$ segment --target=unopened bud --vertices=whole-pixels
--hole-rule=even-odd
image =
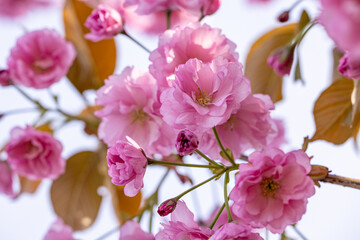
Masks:
[[[315,181],[324,179],[329,173],[330,172],[328,168],[323,166],[317,165],[312,165],[311,168],[311,172],[307,175],[309,176]]]
[[[179,132],[179,133],[176,140],[176,145],[175,145],[178,152],[181,156],[192,154],[197,148],[199,143],[197,136],[192,132],[188,130],[183,130]]]
[[[7,86],[11,85],[11,81],[9,71],[5,69],[1,70],[0,71],[0,85],[3,86]]]
[[[282,76],[290,74],[290,73],[292,66],[294,54],[294,47],[292,46],[287,46],[281,48],[277,50],[271,55],[269,57],[267,60],[267,64],[273,68],[278,75]]]
[[[288,21],[289,20],[289,16],[290,12],[288,11],[284,11],[284,12],[280,14],[277,18],[278,21],[282,23],[284,23]]]
[[[175,210],[177,204],[177,200],[176,198],[172,198],[172,199],[167,200],[160,205],[157,212],[161,216],[166,216]]]

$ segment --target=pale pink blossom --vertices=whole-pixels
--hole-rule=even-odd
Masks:
[[[49,5],[49,1],[45,0],[0,0],[0,16],[3,17],[7,17],[12,18],[19,17],[26,14],[27,13],[31,10],[38,7],[41,7]]]
[[[235,51],[236,45],[224,36],[221,33],[221,29],[213,28],[205,24],[201,25],[197,23],[194,23],[184,27],[178,27],[173,30],[166,30],[159,38],[158,48],[151,52],[149,59],[152,63],[149,67],[151,73],[156,79],[159,85],[165,87],[171,86],[174,79],[174,74],[175,70],[179,65],[184,64],[191,58],[196,58],[205,63],[210,62],[219,56],[221,56],[231,62],[237,62],[238,58],[238,55]]]
[[[6,161],[0,161],[0,193],[2,193],[10,197],[15,197],[16,194],[14,193],[13,184],[14,174],[9,165]]]
[[[201,15],[201,11],[203,8],[203,14],[208,15],[212,14],[217,11],[220,5],[221,0],[125,0],[125,6],[136,6],[136,12],[141,15],[146,15],[154,13],[160,11],[164,11],[168,10],[170,11],[179,10],[186,11],[194,15],[199,16]]]
[[[6,147],[5,150],[8,156],[8,161],[12,169],[18,174],[25,176],[32,180],[47,178],[55,179],[64,172],[65,164],[65,160],[61,157],[62,147],[61,142],[57,140],[49,133],[40,131],[35,129],[28,125],[25,129],[18,127],[12,129],[10,141]]]
[[[199,143],[198,138],[194,133],[186,129],[179,132],[176,141],[176,148],[180,156],[183,156],[191,154],[197,149]]]
[[[98,132],[99,137],[103,140],[110,146],[114,145],[116,140],[123,139],[128,136],[135,140],[147,154],[151,155],[157,153],[164,155],[169,155],[173,150],[176,137],[175,133],[168,125],[164,123],[160,114],[160,103],[157,96],[157,87],[155,79],[148,73],[143,74],[133,68],[126,67],[120,75],[115,75],[111,76],[105,81],[105,85],[97,91],[97,95],[96,104],[105,107],[101,110],[96,112],[96,115],[102,119]]]
[[[167,28],[167,15],[166,10],[157,11],[150,14],[144,15],[140,15],[135,11],[137,7],[133,6],[127,7],[121,7],[122,11],[121,12],[123,18],[126,23],[125,26],[127,29],[130,28],[144,33],[151,34],[159,34],[164,32]],[[188,24],[194,22],[198,21],[199,17],[192,14],[188,12],[179,10],[174,10],[171,12],[170,23],[171,28],[174,28],[176,26],[183,26]]]
[[[250,82],[242,75],[242,67],[240,63],[230,62],[221,58],[217,58],[212,63],[204,63],[197,59],[191,59],[184,64],[179,66],[175,72],[175,79],[173,87],[165,89],[160,96],[160,100],[162,104],[160,111],[163,116],[164,121],[175,129],[187,129],[200,136],[201,134],[215,126],[226,122],[229,118],[232,112],[236,110],[240,104],[250,93]]]
[[[11,79],[15,84],[21,85],[38,89],[46,88],[59,81],[66,75],[75,57],[76,53],[72,44],[64,39],[61,35],[54,30],[46,29],[27,32],[17,40],[15,47],[12,48],[8,61],[8,69],[10,73]]]
[[[73,232],[71,227],[64,224],[62,219],[60,218],[58,218],[52,225],[46,234],[43,240],[74,240],[73,236]]]
[[[85,38],[86,38],[92,41],[100,41],[100,40],[113,38],[116,35],[123,31],[123,23],[122,18],[119,12],[115,9],[109,6],[101,4],[95,9],[87,19],[84,25],[90,29],[91,33],[85,34]]]
[[[161,223],[163,227],[155,237],[156,240],[170,240],[174,239],[201,240],[207,240],[213,232],[210,228],[200,228],[198,224],[194,220],[194,215],[187,207],[184,201],[178,201],[177,206],[175,210],[171,215],[170,221],[165,222]]]
[[[263,240],[263,239],[258,233],[254,233],[251,228],[245,225],[241,224],[237,224],[233,222],[229,222],[231,223],[226,223],[216,230],[214,234],[208,239],[211,240]]]
[[[356,79],[359,80],[360,78],[360,57],[358,58],[354,58],[351,54],[347,53],[340,59],[338,69],[338,71],[343,75],[348,78],[352,79]]]
[[[140,225],[135,221],[134,221],[130,220],[132,221],[128,221],[123,225],[121,227],[120,232],[120,236],[119,240],[155,240],[155,238],[153,235],[153,234],[145,232],[141,229]]]
[[[230,116],[230,118],[224,123],[216,127],[220,139],[225,148],[231,149],[235,158],[239,158],[247,150],[252,149],[261,150],[271,143],[277,138],[277,144],[280,144],[282,140],[281,135],[278,131],[278,127],[275,121],[270,116],[270,110],[274,110],[274,104],[268,95],[255,94],[257,95],[249,95],[245,100],[240,103],[240,108]],[[199,150],[207,154],[214,159],[222,159],[219,153],[221,150],[212,131],[209,131],[201,137]]]
[[[214,13],[219,9],[221,2],[221,0],[175,0],[180,9],[190,12],[195,15],[197,15],[202,12],[204,16],[213,14]]]
[[[306,206],[309,198],[315,193],[314,184],[311,178],[307,175],[311,170],[310,159],[303,151],[299,150],[290,152],[286,154],[277,148],[268,148],[261,152],[257,151],[249,155],[249,163],[244,164],[240,164],[239,172],[236,176],[236,181],[235,186],[230,194],[230,199],[234,201],[233,206],[233,212],[246,223],[253,227],[260,228],[264,227],[274,233],[282,233],[288,225],[293,224],[299,221],[306,210]]]
[[[360,59],[360,0],[321,0],[322,9],[319,17],[319,21],[324,27],[328,34],[341,49],[345,51],[348,51],[352,54],[358,59]]]
[[[126,141],[117,141],[114,146],[108,149],[107,153],[108,173],[111,178],[112,183],[116,185],[123,186],[125,185],[124,192],[126,196],[132,197],[136,195],[144,186],[143,182],[143,178],[145,174],[147,164],[147,160],[142,151],[138,148]]]

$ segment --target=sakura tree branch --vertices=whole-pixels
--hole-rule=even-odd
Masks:
[[[356,179],[349,178],[336,175],[332,174],[328,174],[325,178],[319,180],[319,181],[329,183],[340,185],[346,187],[348,187],[358,189],[360,190],[360,180]]]

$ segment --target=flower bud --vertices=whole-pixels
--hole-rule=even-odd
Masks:
[[[289,19],[289,13],[291,12],[287,11],[284,11],[284,12],[280,14],[277,18],[278,21],[282,23],[284,23],[288,21]]]
[[[272,53],[267,60],[267,64],[273,68],[278,75],[282,76],[287,75],[290,73],[292,66],[294,54],[294,47],[290,46],[289,46],[278,49],[273,55]]]
[[[186,129],[181,131],[180,131],[177,137],[176,142],[176,148],[180,156],[188,155],[193,153],[195,149],[197,149],[199,142],[197,136],[192,132]]]
[[[158,211],[157,211],[160,216],[166,216],[175,210],[177,203],[178,200],[176,198],[172,198],[165,201],[159,206]]]
[[[328,168],[323,166],[317,165],[311,165],[311,170],[308,176],[312,178],[314,181],[321,180],[328,176],[329,172],[330,172]]]
[[[340,60],[339,62],[338,71],[344,76],[351,79],[360,79],[360,59],[355,58],[350,55],[349,53],[346,53]]]
[[[9,71],[5,69],[1,70],[0,71],[0,85],[3,86],[7,86],[11,85],[11,81]]]

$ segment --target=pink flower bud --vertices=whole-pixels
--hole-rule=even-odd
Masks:
[[[0,70],[0,85],[5,87],[6,86],[12,85],[11,84],[10,75],[8,70],[4,69],[2,70]]]
[[[294,54],[294,48],[291,46],[287,46],[289,47],[284,47],[277,50],[274,54],[270,55],[268,59],[267,60],[267,64],[273,68],[278,75],[282,76],[290,74],[290,73],[292,66]]]
[[[120,14],[117,10],[105,5],[99,5],[97,9],[95,9],[87,19],[84,25],[91,30],[91,33],[86,34],[84,37],[92,41],[99,41],[104,39],[108,39],[112,38],[117,34],[123,31],[123,25],[122,18]]]
[[[167,200],[160,205],[157,212],[161,216],[166,216],[174,211],[176,207],[177,203],[178,200],[176,198],[172,198],[172,199]]]
[[[355,58],[347,52],[340,60],[339,62],[338,71],[343,75],[348,78],[353,79],[360,79],[360,59]]]
[[[289,19],[289,13],[291,12],[287,11],[284,11],[284,12],[280,14],[277,18],[278,21],[282,23],[284,23],[288,21]]]
[[[192,132],[186,129],[181,131],[180,131],[177,137],[176,144],[176,148],[180,156],[188,155],[193,153],[196,148],[197,150],[199,142],[197,136]]]

